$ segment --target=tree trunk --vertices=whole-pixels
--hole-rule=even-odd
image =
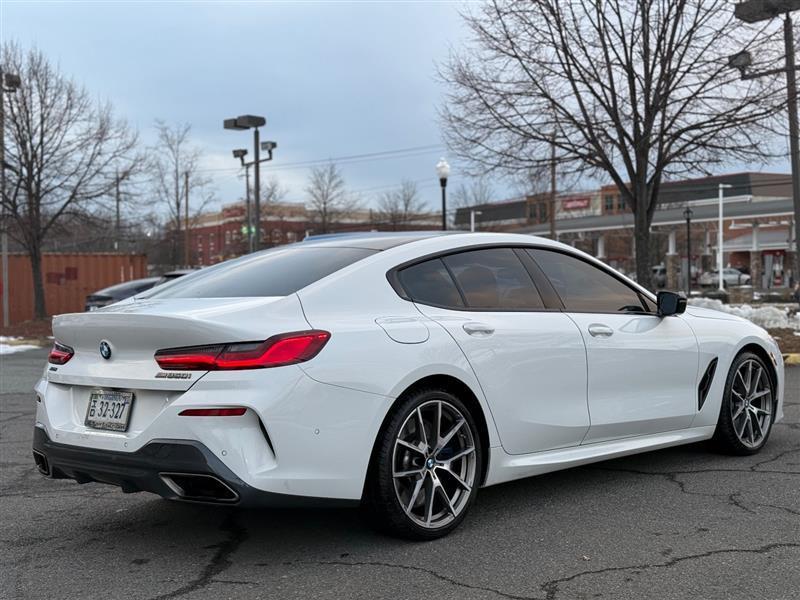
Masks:
[[[647,288],[651,286],[650,228],[650,213],[648,209],[649,203],[653,201],[648,194],[646,183],[642,182],[637,184],[635,192],[636,198],[636,210],[634,218],[635,261],[636,265],[636,279],[639,284]]]
[[[34,317],[41,320],[47,316],[46,308],[45,295],[42,273],[42,262],[41,249],[38,247],[29,252],[33,285],[34,299]]]

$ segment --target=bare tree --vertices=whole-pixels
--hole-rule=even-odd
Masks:
[[[261,199],[262,207],[266,205],[277,203],[283,201],[288,192],[287,188],[281,184],[277,177],[272,177],[261,184]]]
[[[312,222],[318,227],[318,233],[328,233],[332,223],[346,217],[357,209],[357,201],[348,193],[343,176],[335,163],[331,163],[325,166],[312,168],[306,191],[308,195],[308,206]]]
[[[196,218],[214,197],[210,179],[200,172],[201,149],[191,144],[191,125],[187,123],[178,123],[170,125],[158,119],[155,124],[157,135],[157,142],[150,150],[149,170],[152,176],[152,189],[155,199],[168,208],[169,229],[172,233],[172,262],[177,265],[181,263],[181,241],[188,232],[181,233],[185,216],[185,208],[184,204],[187,194],[187,184],[190,201],[190,221]]]
[[[419,197],[416,183],[409,180],[403,180],[398,188],[383,193],[379,199],[378,216],[380,221],[391,226],[392,230],[396,230],[400,227],[408,223],[424,211],[424,206]]]
[[[136,154],[137,136],[124,121],[116,118],[109,103],[95,101],[85,89],[58,71],[38,49],[24,51],[14,43],[5,43],[2,49],[2,71],[20,74],[22,85],[14,94],[4,94],[7,133],[5,137],[6,187],[0,195],[10,225],[9,235],[24,247],[30,258],[33,284],[35,317],[42,318],[47,315],[42,274],[42,248],[50,232],[63,220],[82,215],[110,196],[115,184],[115,168],[131,173],[140,167],[142,157]]]
[[[736,21],[729,0],[493,0],[464,18],[473,33],[473,42],[461,54],[454,54],[442,71],[451,88],[442,115],[450,145],[461,156],[486,171],[497,170],[514,173],[548,162],[553,139],[560,168],[611,179],[634,214],[638,280],[648,281],[650,264],[649,230],[662,181],[671,177],[702,173],[725,163],[767,160],[772,154],[769,141],[774,139],[775,114],[785,102],[782,94],[776,93],[777,80],[740,81],[738,72],[727,67],[727,56],[747,47],[767,62],[779,57],[775,28],[768,24],[760,30]]]
[[[459,208],[465,208],[478,205],[482,205],[490,203],[494,198],[494,190],[486,177],[480,177],[472,180],[469,184],[461,183],[454,190],[451,195],[451,201],[454,207]]]

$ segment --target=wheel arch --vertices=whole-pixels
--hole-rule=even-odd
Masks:
[[[441,389],[453,393],[470,409],[472,415],[476,422],[481,443],[481,472],[479,476],[480,486],[485,483],[489,471],[490,447],[489,424],[485,413],[477,396],[467,384],[455,376],[444,374],[432,374],[418,379],[406,387],[395,399],[387,411],[376,434],[371,451],[367,475],[365,479],[365,488],[373,470],[377,446],[381,435],[385,428],[396,406],[411,394],[420,389],[429,388]]]
[[[739,349],[735,354],[731,362],[731,366],[737,357],[743,353],[750,352],[760,357],[766,366],[768,374],[775,389],[776,403],[780,392],[778,388],[779,384],[779,380],[777,370],[769,351],[760,344],[755,342],[748,342]]]

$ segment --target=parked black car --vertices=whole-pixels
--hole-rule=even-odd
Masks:
[[[86,298],[85,311],[92,311],[114,303],[147,290],[155,286],[160,281],[161,277],[150,277],[146,278],[128,281],[105,288],[95,292]]]
[[[92,311],[117,302],[145,291],[157,285],[160,285],[196,271],[196,269],[182,269],[168,272],[159,277],[151,277],[129,281],[105,288],[86,297],[85,311]]]

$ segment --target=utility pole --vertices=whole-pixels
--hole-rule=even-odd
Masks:
[[[790,15],[787,11],[784,21],[784,33],[786,56],[786,75],[788,99],[790,151],[791,157],[792,189],[795,220],[800,218],[800,143],[798,131],[798,111],[795,54],[793,32],[793,23]],[[796,282],[800,276],[800,239],[795,240],[793,274]]]
[[[184,174],[184,190],[185,194],[184,203],[184,213],[185,217],[184,228],[184,262],[187,268],[190,266],[190,239],[189,216],[189,173],[187,170]]]
[[[552,135],[551,142],[551,149],[550,172],[551,182],[549,209],[549,214],[550,236],[552,240],[556,241],[556,198],[557,192],[556,187],[557,183],[556,162],[556,155],[555,134]]]
[[[5,180],[5,141],[4,128],[5,112],[4,107],[5,75],[0,68],[0,204],[2,204],[2,219],[0,237],[0,251],[2,254],[2,305],[3,327],[10,327],[9,298],[8,255],[7,216],[5,198],[5,193],[6,189]]]
[[[119,251],[119,241],[121,234],[120,209],[120,179],[118,169],[115,172],[115,207],[116,211],[115,226],[115,234],[114,247],[115,251]]]
[[[784,72],[786,76],[790,150],[790,161],[792,173],[792,188],[794,220],[800,222],[800,135],[798,124],[798,113],[795,48],[791,12],[800,9],[800,0],[784,0],[767,2],[763,0],[745,0],[735,5],[734,12],[736,19],[752,24],[783,16],[783,22],[785,53],[785,62],[784,67],[753,73],[747,72],[754,62],[750,52],[745,50],[729,57],[729,66],[739,69],[743,80],[748,80],[777,74]],[[795,281],[800,277],[800,236],[795,236],[793,274]]]
[[[0,252],[2,256],[2,308],[3,326],[7,328],[10,324],[9,291],[8,260],[8,244],[7,223],[5,172],[5,147],[4,124],[5,115],[4,106],[4,95],[6,91],[13,92],[20,87],[20,79],[18,75],[6,73],[0,68],[0,202],[2,209],[0,228]]]

